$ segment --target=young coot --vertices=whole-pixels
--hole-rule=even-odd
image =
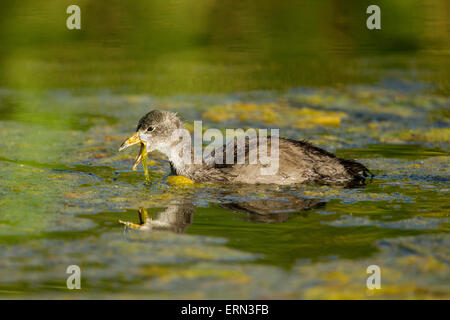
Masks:
[[[270,174],[262,173],[262,169],[271,165],[266,162],[249,162],[249,155],[253,148],[259,147],[258,138],[256,143],[252,143],[250,138],[245,140],[245,145],[240,147],[234,143],[231,149],[226,147],[222,149],[223,154],[221,158],[225,162],[227,151],[233,153],[233,159],[237,160],[237,154],[245,152],[245,163],[216,163],[213,151],[209,159],[203,159],[200,163],[194,162],[194,148],[192,148],[190,139],[183,139],[178,135],[173,133],[186,128],[175,113],[161,110],[153,110],[140,119],[135,134],[124,142],[119,149],[120,151],[134,144],[141,143],[141,151],[136,159],[134,167],[136,167],[142,159],[143,150],[150,152],[157,150],[166,155],[170,162],[173,174],[184,176],[196,182],[245,183],[254,184],[258,183],[286,185],[307,182],[316,182],[328,184],[364,184],[365,178],[369,176],[369,170],[363,165],[353,160],[342,159],[327,151],[313,145],[309,142],[283,138],[278,139],[278,153],[276,170]],[[269,136],[267,140],[268,155],[271,148],[272,140]]]

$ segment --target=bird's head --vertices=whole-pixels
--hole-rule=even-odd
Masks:
[[[153,110],[142,117],[139,121],[137,126],[136,133],[129,138],[120,146],[119,151],[121,151],[133,145],[140,143],[141,145],[141,149],[135,162],[134,169],[142,159],[143,150],[150,152],[156,150],[160,151],[167,155],[170,154],[170,149],[177,143],[174,140],[175,132],[180,129],[185,129],[181,121],[174,112],[160,110]]]

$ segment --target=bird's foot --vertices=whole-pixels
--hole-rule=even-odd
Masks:
[[[139,217],[139,222],[138,224],[136,223],[120,220],[119,221],[119,222],[127,227],[135,229],[141,229],[145,224],[149,218],[148,213],[146,209],[141,207],[138,211]]]

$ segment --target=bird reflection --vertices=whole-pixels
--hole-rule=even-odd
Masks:
[[[139,220],[139,224],[131,222],[119,220],[119,222],[130,228],[143,230],[156,231],[168,231],[176,233],[184,233],[193,221],[193,215],[196,207],[188,203],[183,203],[181,204],[176,204],[170,205],[165,209],[157,214],[158,215],[154,218],[150,216],[145,208],[141,208],[138,210]]]
[[[248,213],[248,220],[252,222],[273,223],[282,223],[289,219],[290,215],[294,213],[306,215],[306,211],[324,206],[325,202],[320,199],[307,199],[292,196],[281,199],[267,199],[257,200],[239,201],[220,204],[221,207],[237,212]],[[190,202],[187,201],[170,205],[154,217],[150,216],[145,208],[138,209],[139,223],[128,222],[119,220],[119,222],[130,228],[134,229],[154,231],[167,231],[177,233],[185,233],[188,228],[193,222],[194,211],[196,207]]]
[[[296,212],[306,216],[306,211],[308,210],[317,208],[325,205],[325,202],[320,199],[293,198],[288,200],[256,200],[227,203],[221,205],[221,206],[232,211],[248,213],[249,215],[249,220],[253,222],[274,223],[280,223],[285,221],[289,218],[291,214]]]

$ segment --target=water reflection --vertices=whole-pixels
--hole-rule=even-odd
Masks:
[[[325,206],[325,202],[320,199],[314,199],[300,198],[293,196],[282,199],[268,199],[230,202],[221,204],[220,207],[236,212],[242,212],[248,214],[248,221],[254,222],[271,223],[282,223],[288,220],[291,214],[295,213],[306,216],[305,211]],[[193,222],[194,214],[196,207],[192,202],[186,201],[170,205],[153,216],[144,208],[139,208],[138,213],[139,223],[119,220],[126,227],[134,229],[153,231],[167,231],[181,234],[186,232],[189,227]]]
[[[157,231],[167,231],[181,234],[186,232],[187,228],[192,224],[195,208],[192,204],[184,203],[182,204],[178,204],[170,205],[162,211],[157,213],[156,217],[152,217],[145,208],[141,208],[138,210],[139,222],[138,224],[132,222],[119,220],[119,222],[130,228],[142,230]]]
[[[220,206],[234,211],[248,213],[249,215],[249,221],[255,222],[272,223],[279,223],[287,221],[292,213],[298,213],[302,215],[306,215],[305,211],[325,206],[325,202],[320,199],[312,199],[292,197],[288,199],[278,200],[255,200],[227,203]]]

